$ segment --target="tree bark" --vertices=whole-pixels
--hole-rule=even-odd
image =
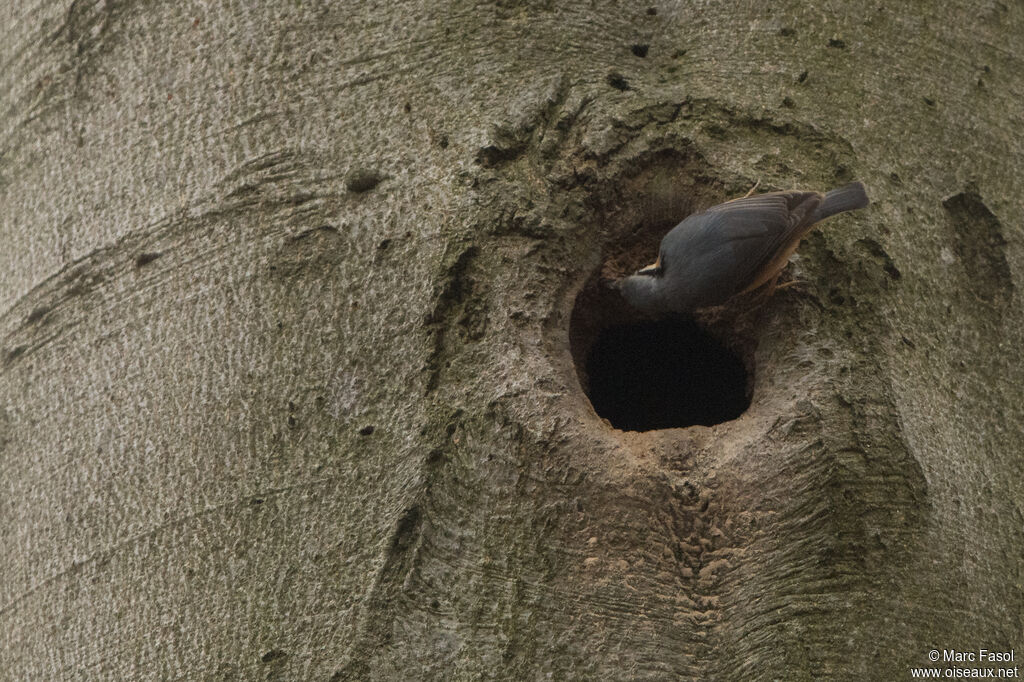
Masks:
[[[805,3],[438,3],[159,3],[41,0],[0,7],[0,345],[0,676],[9,679],[597,679],[904,679],[935,650],[1024,650],[1023,310],[1021,306],[1024,9],[1017,3],[861,4],[837,0],[812,11]],[[578,296],[597,280],[652,261],[660,234],[691,211],[747,192],[796,187],[825,190],[855,178],[867,184],[873,207],[832,220],[804,243],[794,269],[804,284],[737,313],[701,322],[742,354],[752,375],[752,404],[741,417],[713,427],[619,432],[593,412],[585,394],[585,345],[610,317]]]

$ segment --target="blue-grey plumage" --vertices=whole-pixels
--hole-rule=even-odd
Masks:
[[[854,182],[825,194],[795,190],[762,194],[729,201],[688,217],[670,231],[662,240],[657,262],[617,282],[616,287],[633,307],[650,314],[685,312],[722,304],[734,295],[755,289],[778,276],[802,239],[818,222],[838,213],[866,207],[869,202],[862,183]]]

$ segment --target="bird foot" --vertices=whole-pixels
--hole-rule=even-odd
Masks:
[[[768,282],[760,288],[760,295],[761,303],[765,302],[772,297],[776,291],[793,287],[802,287],[806,284],[803,280],[795,279],[788,280],[782,283],[778,283],[779,275],[777,274]]]
[[[806,285],[805,281],[797,279],[792,279],[787,281],[780,284],[773,284],[772,292],[793,287],[802,287]]]

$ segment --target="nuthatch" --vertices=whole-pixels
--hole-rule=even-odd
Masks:
[[[866,207],[869,202],[862,183],[854,182],[825,194],[793,190],[744,197],[711,207],[702,213],[689,216],[675,227],[662,239],[657,261],[614,284],[629,304],[647,314],[688,313],[695,309],[720,305],[734,295],[751,291],[770,281],[774,282],[805,235],[819,222],[835,214]]]

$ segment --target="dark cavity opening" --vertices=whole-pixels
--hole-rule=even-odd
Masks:
[[[650,320],[631,308],[610,284],[609,273],[594,275],[578,294],[570,321],[570,346],[579,382],[597,415],[607,420],[615,428],[626,431],[643,431],[699,425],[710,426],[739,418],[751,404],[754,382],[754,361],[757,342],[758,310],[740,298],[721,307],[697,312],[693,317],[676,316]]]
[[[596,412],[619,430],[640,431],[701,425],[709,426],[737,418],[749,407],[746,367],[740,358],[703,330],[691,319],[670,319],[612,326],[601,331],[596,338],[586,359],[585,371],[589,379],[587,394]]]

